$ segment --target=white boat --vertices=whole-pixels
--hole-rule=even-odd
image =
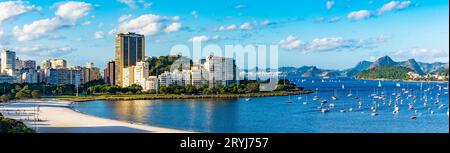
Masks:
[[[394,106],[394,109],[393,114],[398,114],[399,112],[399,108],[397,104]]]
[[[382,87],[381,82],[380,80],[378,83],[378,87]]]
[[[335,104],[331,103],[330,105],[329,103],[329,108],[334,108],[335,106]]]
[[[413,110],[414,108],[414,107],[411,103],[409,104],[408,105],[409,110]]]
[[[252,99],[249,98],[245,98],[245,101],[250,101]]]
[[[401,87],[400,83],[396,83],[396,87]]]
[[[321,111],[323,113],[325,113],[329,111],[327,108],[322,108]]]
[[[349,97],[353,96],[353,95],[350,89],[350,92],[346,95]]]
[[[312,99],[313,101],[317,101],[319,98],[316,96],[315,95]]]
[[[439,107],[439,109],[443,109],[445,106],[445,104],[441,104]]]
[[[323,100],[322,99],[321,104],[323,104],[327,103],[327,100]]]
[[[337,97],[333,96],[330,98],[335,101],[335,100],[339,99]]]

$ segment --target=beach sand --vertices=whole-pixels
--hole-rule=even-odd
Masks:
[[[41,100],[30,100],[26,101],[20,101],[0,104],[0,112],[6,117],[22,121],[29,127],[34,129],[39,133],[191,133],[191,131],[187,131],[165,128],[156,127],[147,125],[131,123],[88,115],[72,110],[70,107],[71,102],[66,101],[48,100],[43,101]]]

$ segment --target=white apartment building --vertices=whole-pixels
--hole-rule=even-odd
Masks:
[[[5,73],[9,75],[14,75],[14,73],[16,66],[16,53],[12,51],[3,49],[1,53],[1,73]]]
[[[235,60],[231,58],[222,57],[214,56],[208,56],[206,59],[205,63],[203,64],[205,69],[209,72],[208,79],[209,87],[213,87],[229,85],[235,83],[236,83],[236,69]]]

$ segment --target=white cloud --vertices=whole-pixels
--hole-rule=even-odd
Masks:
[[[274,22],[269,20],[265,20],[259,24],[262,26],[266,26],[271,25],[276,23]]]
[[[13,33],[17,40],[22,41],[34,40],[37,39],[48,36],[50,32],[57,30],[61,28],[75,25],[77,20],[87,15],[89,10],[92,9],[92,5],[84,2],[75,2],[72,1],[60,4],[59,4],[56,12],[55,13],[55,17],[46,19],[37,20],[30,24],[25,24],[21,29],[18,25],[13,28]]]
[[[360,20],[365,19],[371,16],[371,12],[367,10],[358,10],[360,11],[356,11],[350,12],[347,16],[347,18],[350,20]]]
[[[314,39],[306,46],[305,50],[308,51],[325,51],[332,50],[336,49],[340,47],[344,44],[344,39],[341,37],[332,37],[330,38],[320,38]]]
[[[189,39],[188,42],[205,42],[210,40],[211,39],[207,36],[204,35],[200,36],[196,36]]]
[[[120,23],[127,20],[133,16],[130,14],[126,14],[128,15],[123,15],[119,17],[118,22]]]
[[[39,11],[42,8],[38,7],[37,9],[34,5],[29,6],[28,3],[29,2],[17,1],[7,1],[3,2],[0,2],[0,24],[5,21],[31,11],[35,10],[35,9]]]
[[[251,24],[248,22],[246,22],[244,23],[240,26],[241,31],[242,30],[251,30],[252,28]]]
[[[397,1],[389,1],[391,2],[384,4],[379,10],[378,8],[377,15],[380,15],[386,12],[388,12],[396,10],[400,10],[405,9],[409,7],[411,3],[411,1],[401,1],[403,2]]]
[[[333,1],[327,1],[326,4],[326,8],[329,10],[334,6],[335,2]]]
[[[443,50],[433,49],[419,48],[415,48],[410,50],[399,51],[394,53],[393,56],[397,58],[407,59],[414,58],[418,60],[418,61],[429,62],[443,62],[447,63],[449,60],[449,51]]]
[[[199,15],[198,16],[198,12],[194,10],[194,11],[191,12],[191,15],[196,19],[197,19]]]
[[[104,37],[104,32],[100,31],[96,31],[98,32],[95,32],[95,39],[103,39]]]
[[[31,57],[41,56],[48,57],[60,57],[71,53],[75,50],[73,48],[66,46],[48,46],[37,45],[33,46],[23,46],[15,48],[15,52],[16,51],[19,53],[24,54]]]
[[[179,21],[180,20],[180,16],[175,16],[171,18],[173,19],[171,20],[175,21]]]
[[[0,31],[0,40],[5,34],[5,33],[1,28]]]
[[[230,25],[226,27],[224,26],[220,26],[218,29],[218,31],[226,31],[235,30],[239,27],[237,25],[233,24]]]
[[[181,26],[181,23],[177,22],[175,22],[170,24],[166,23],[173,17],[167,17],[151,14],[145,14],[136,18],[123,22],[116,28],[110,31],[109,34],[117,33],[132,32],[133,32],[145,35],[153,35],[157,34],[163,30],[166,32],[172,32],[180,30]]]
[[[81,18],[87,16],[89,11],[92,9],[92,5],[88,3],[83,2],[79,2],[69,1],[58,6],[58,8],[56,12],[55,11],[55,16],[56,16],[69,23],[74,23]]]
[[[382,38],[378,37],[377,38],[361,39],[345,39],[341,37],[326,37],[322,38],[317,38],[312,40],[299,48],[302,53],[325,52],[334,51],[352,51],[357,49],[361,49],[370,50],[376,48],[377,44],[383,43],[387,41],[387,37]],[[382,40],[379,39],[384,39]]]
[[[290,50],[299,48],[302,45],[304,45],[304,42],[303,41],[298,39],[294,36],[288,36],[287,38],[280,40],[278,44],[279,44],[281,48],[288,49]]]
[[[142,5],[142,7],[147,8],[153,5],[151,4],[153,3],[149,3],[143,0],[116,0],[119,2],[127,5],[129,8],[136,9],[140,7],[139,5]]]
[[[168,33],[178,31],[181,29],[181,24],[177,22],[175,22],[166,27],[164,31]]]
[[[90,25],[91,23],[91,21],[86,21],[81,24],[83,25]]]
[[[199,36],[196,36],[192,37],[187,41],[190,42],[201,42],[216,41],[226,39],[228,38],[219,35],[215,35],[211,37],[203,35]]]
[[[243,4],[238,4],[240,5],[236,5],[234,8],[236,9],[240,9],[248,7],[247,6]]]
[[[25,41],[37,39],[47,36],[48,36],[48,33],[56,30],[60,28],[65,25],[63,21],[58,18],[52,18],[50,19],[45,19],[34,21],[34,22],[30,24],[25,24],[21,29],[19,26],[15,26],[13,30],[13,33],[17,40],[21,41]]]

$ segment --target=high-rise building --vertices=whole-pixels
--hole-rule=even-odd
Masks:
[[[122,34],[117,34],[115,40],[115,65],[116,85],[123,86],[123,75],[122,71],[126,68],[131,66],[135,66],[137,62],[142,61],[144,60],[145,54],[145,39],[144,35],[142,35],[134,33],[120,33]]]
[[[139,84],[144,84],[146,80],[149,76],[149,64],[146,62],[137,62],[137,63],[134,69],[134,83]]]
[[[92,62],[86,62],[85,67],[88,68],[93,68],[94,67],[94,63]]]
[[[42,68],[44,69],[53,68],[51,69],[56,69],[67,68],[67,61],[63,59],[48,59],[50,60],[43,61],[42,64]]]
[[[24,67],[23,62],[23,60],[22,60],[17,57],[16,56],[15,65],[15,69],[19,70],[23,68]]]
[[[11,72],[15,72],[14,71],[16,67],[16,53],[12,51],[3,49],[1,55],[1,73],[6,73],[11,75]]]
[[[23,68],[27,68],[36,69],[36,61],[32,60],[24,60],[23,63]]]
[[[122,75],[123,79],[122,77],[122,82],[121,86],[123,87],[132,86],[130,85],[135,84],[135,80],[134,76],[135,78],[134,72],[135,66],[128,66],[130,67],[123,68],[122,73],[123,73]]]
[[[107,64],[106,69],[104,71],[104,75],[106,83],[110,85],[115,85],[115,61],[109,61]]]
[[[208,56],[205,61],[204,66],[209,72],[209,80],[208,78],[209,87],[226,86],[237,82],[236,79],[237,79],[236,75],[237,75],[235,60],[232,58],[221,57],[215,56]]]

